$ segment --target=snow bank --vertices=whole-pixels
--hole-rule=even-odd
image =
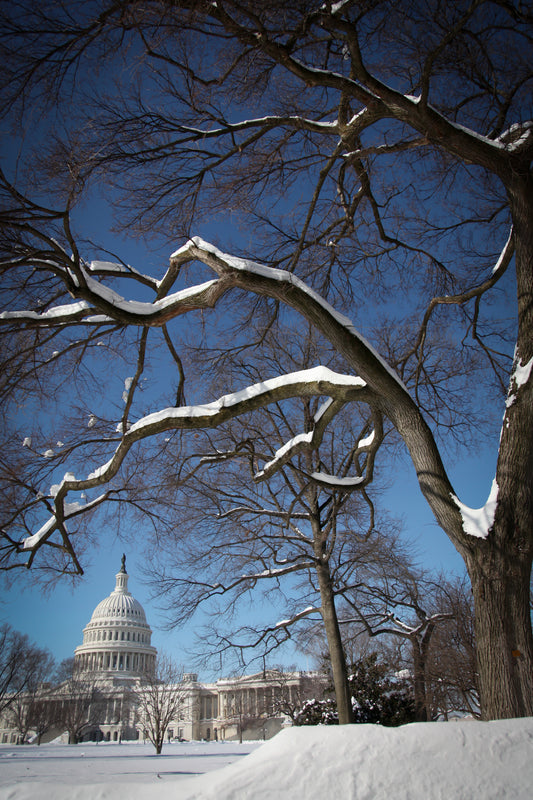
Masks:
[[[462,798],[530,800],[533,777],[533,719],[524,720],[484,723],[475,722],[414,724],[395,729],[369,725],[294,728],[283,732],[242,761],[219,772],[197,779],[198,790],[178,795],[182,800],[276,800],[280,798],[304,798],[308,800],[321,800],[326,796],[354,800],[446,800]]]
[[[371,725],[291,728],[282,732],[247,756],[225,767],[194,778],[184,777],[203,770],[184,758],[178,771],[165,774],[165,753],[156,763],[162,774],[153,774],[151,782],[135,783],[134,765],[138,765],[138,759],[121,758],[110,782],[81,786],[73,771],[76,758],[65,759],[65,777],[56,784],[16,783],[0,788],[0,800],[35,800],[46,788],[46,796],[58,800],[267,800],[292,799],[321,800],[325,797],[338,797],[344,800],[448,800],[455,798],[494,800],[530,800],[533,781],[533,718],[485,723],[472,721],[414,724],[394,729]],[[237,749],[231,742],[218,747]],[[120,750],[125,754],[131,749],[124,747]],[[25,780],[22,771],[18,780]]]

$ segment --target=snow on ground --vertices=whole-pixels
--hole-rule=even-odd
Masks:
[[[50,800],[281,800],[320,800],[330,796],[346,800],[529,800],[533,794],[533,718],[485,723],[472,721],[414,724],[394,729],[371,725],[288,728],[266,743],[195,743],[167,745],[158,758],[150,746],[141,744],[20,747],[0,745],[0,800],[34,800],[43,796]]]
[[[157,756],[152,745],[148,743],[103,743],[99,744],[85,743],[75,746],[65,744],[29,745],[24,746],[0,745],[0,798],[4,798],[5,787],[28,781],[46,787],[42,794],[52,797],[52,784],[97,784],[116,785],[123,782],[150,784],[161,781],[178,780],[217,770],[241,758],[260,746],[260,742],[232,743],[222,743],[193,742],[165,744],[161,755]],[[28,796],[36,797],[35,791]]]

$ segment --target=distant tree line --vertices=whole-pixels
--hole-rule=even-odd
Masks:
[[[54,728],[68,733],[69,743],[78,743],[88,726],[97,721],[103,700],[94,680],[75,669],[74,659],[65,659],[58,666],[49,651],[38,647],[28,637],[15,630],[8,623],[0,626],[0,719],[4,728],[9,728],[17,732],[17,744],[27,743],[33,733],[33,741],[40,745],[43,735]]]

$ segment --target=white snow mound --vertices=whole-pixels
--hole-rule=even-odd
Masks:
[[[198,791],[179,796],[188,800],[274,800],[278,798],[303,798],[311,800],[333,797],[351,800],[447,800],[451,798],[477,798],[485,800],[530,800],[533,782],[533,718],[485,723],[473,722],[414,724],[395,729],[372,725],[291,728],[283,732],[241,761],[220,771],[215,782],[215,774],[197,779]],[[203,780],[208,785],[200,787]]]
[[[21,783],[0,789],[0,800],[35,800],[46,788],[46,796],[58,800],[282,800],[317,800],[329,797],[359,800],[530,800],[533,782],[533,718],[490,722],[467,721],[444,723],[421,723],[395,728],[367,725],[292,728],[282,732],[247,756],[225,767],[194,778],[184,777],[189,765],[185,761],[175,781],[152,779],[151,783],[136,783],[133,772],[128,773],[128,758],[120,760],[124,767],[109,782],[84,785],[75,779],[73,769],[76,758],[70,759],[64,779],[53,784]],[[164,767],[165,755],[157,763]]]

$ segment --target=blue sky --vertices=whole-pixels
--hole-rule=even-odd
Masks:
[[[75,647],[82,642],[82,630],[89,620],[95,606],[115,588],[115,573],[119,571],[122,552],[126,551],[130,590],[144,607],[153,632],[152,644],[173,656],[177,663],[191,668],[187,650],[193,646],[195,628],[200,624],[201,618],[194,618],[190,624],[174,631],[164,631],[163,620],[156,604],[149,599],[149,588],[142,583],[142,557],[129,542],[126,546],[113,535],[104,535],[101,545],[91,556],[91,563],[84,576],[74,589],[66,581],[59,583],[45,595],[31,584],[31,576],[23,572],[10,590],[3,589],[0,601],[0,617],[24,633],[42,647],[48,647],[58,660],[72,656]],[[420,562],[434,569],[458,573],[462,572],[462,560],[445,535],[434,522],[432,515],[421,495],[410,463],[405,459],[396,469],[391,486],[383,500],[394,513],[405,518],[405,533],[416,542]],[[489,493],[494,472],[496,447],[485,447],[476,453],[472,452],[456,461],[449,467],[452,480],[463,501],[475,508],[483,505]],[[306,656],[289,651],[278,660],[287,664],[296,663],[302,669],[312,666]],[[217,664],[213,662],[212,667],[200,671],[204,680],[217,677]]]
[[[187,669],[195,668],[186,652],[194,647],[194,632],[201,622],[199,616],[178,630],[167,631],[156,604],[149,599],[149,589],[142,581],[142,553],[135,548],[134,540],[142,541],[142,530],[126,544],[118,540],[116,534],[103,531],[99,548],[90,554],[90,562],[83,577],[74,588],[66,581],[61,581],[44,595],[32,584],[31,577],[26,571],[17,576],[12,587],[7,590],[3,584],[0,590],[0,618],[27,635],[40,646],[49,648],[58,661],[71,656],[75,647],[82,642],[82,631],[97,603],[113,590],[122,552],[126,551],[131,591],[144,607],[153,632],[153,644],[159,649],[163,649]],[[385,482],[390,486],[380,502],[396,516],[403,518],[406,537],[415,542],[420,563],[438,571],[458,573],[463,571],[462,561],[445,535],[438,527],[420,492],[410,459],[405,455],[398,458],[392,468],[383,465]],[[491,441],[483,441],[477,449],[461,448],[460,455],[445,455],[445,463],[461,501],[475,508],[482,506],[488,497],[495,469],[498,431],[494,431]],[[140,243],[111,235],[105,231],[106,204],[96,200],[76,211],[83,222],[84,233],[91,238],[97,239],[141,271],[151,273],[158,269],[164,269],[168,255],[163,245],[149,250]],[[279,662],[306,668],[312,666],[304,655],[289,650],[279,655]],[[226,235],[231,239],[231,232],[218,225],[198,232],[208,240],[212,236],[223,248]],[[211,670],[207,668],[200,673],[205,680],[218,677],[217,667],[214,661]],[[251,612],[243,610],[245,616]]]
[[[189,666],[187,650],[193,646],[193,635],[200,622],[195,619],[186,627],[170,632],[163,630],[163,622],[156,605],[149,600],[149,590],[142,582],[142,554],[131,542],[126,545],[117,539],[116,534],[103,532],[100,548],[91,554],[91,561],[82,580],[73,588],[65,581],[59,583],[45,595],[32,585],[31,576],[25,572],[16,577],[11,588],[0,587],[0,618],[26,634],[40,646],[48,647],[58,660],[71,656],[75,647],[82,642],[82,631],[97,603],[113,590],[122,552],[126,551],[131,591],[144,607],[154,633],[153,644],[173,656],[178,663]],[[456,573],[462,571],[462,561],[444,534],[438,527],[419,490],[410,460],[405,456],[398,459],[384,477],[390,487],[380,502],[394,514],[404,519],[406,535],[416,543],[420,562],[433,569]],[[95,194],[76,209],[75,216],[85,236],[99,242],[141,271],[152,274],[165,268],[172,249],[158,241],[149,248],[141,242],[110,234],[107,229],[110,217],[109,200]],[[499,432],[494,431],[491,442],[484,441],[475,449],[462,448],[460,455],[445,457],[446,466],[461,501],[475,508],[482,506],[488,497],[495,468]],[[240,235],[227,222],[200,226],[194,233],[214,242],[222,248],[234,251],[233,241]],[[286,664],[297,660],[290,651],[285,657]],[[489,418],[500,415],[499,409],[490,409]],[[308,666],[305,657],[301,655],[300,668]],[[202,676],[208,678],[214,676],[206,670]],[[184,242],[176,242],[176,248]]]

